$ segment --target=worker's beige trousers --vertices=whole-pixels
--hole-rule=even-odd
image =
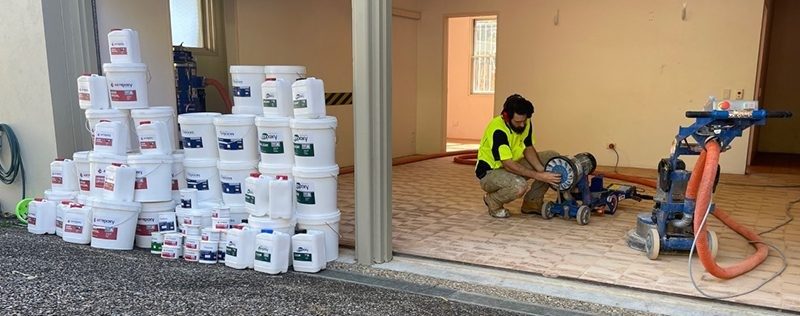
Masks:
[[[525,191],[528,188],[527,183],[528,178],[514,174],[502,168],[491,170],[480,180],[480,185],[483,190],[488,193],[485,200],[488,205],[490,211],[494,211],[503,207],[503,205],[516,199],[524,195],[524,201],[528,204],[538,205],[540,210],[544,195],[549,187],[547,183],[534,180],[526,194]],[[543,165],[550,159],[560,155],[554,151],[543,151],[537,153]],[[524,158],[518,161],[521,165],[532,170],[534,169],[527,160]]]

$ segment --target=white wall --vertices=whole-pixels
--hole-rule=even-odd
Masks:
[[[16,1],[11,5],[6,5],[0,12],[0,21],[3,21],[3,29],[0,34],[0,96],[0,122],[10,125],[19,139],[26,172],[28,196],[40,196],[50,183],[49,164],[57,155],[56,150],[55,134],[43,21],[42,1]],[[4,210],[11,210],[21,197],[21,178],[13,185],[0,184],[0,204]],[[7,141],[3,139],[2,159],[4,166],[8,166],[9,159]]]
[[[150,79],[148,86],[149,102],[151,106],[176,106],[176,100],[175,84],[172,55],[171,29],[169,11],[169,1],[163,0],[139,0],[135,1],[123,0],[104,0],[96,2],[97,9],[98,29],[100,41],[100,56],[103,63],[109,62],[107,35],[111,29],[122,28],[130,28],[138,31],[141,49],[142,60],[148,67]]]

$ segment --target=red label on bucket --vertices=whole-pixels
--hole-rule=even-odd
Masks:
[[[173,179],[172,182],[172,191],[178,191],[179,189],[179,183],[177,179]]]
[[[86,192],[90,191],[90,181],[88,180],[80,180],[79,182],[81,191],[86,191]]]
[[[52,176],[51,179],[51,183],[54,184],[63,184],[63,178],[59,176]]]
[[[140,190],[147,189],[148,187],[147,182],[147,178],[141,177],[143,178],[136,178],[135,184],[135,188],[136,190]]]
[[[63,220],[61,219],[56,219],[55,226],[58,228],[62,228],[63,226]]]
[[[112,146],[113,142],[114,141],[110,138],[107,138],[95,137],[95,145],[100,146]]]
[[[155,141],[141,141],[140,144],[141,149],[157,149],[157,146]]]
[[[117,240],[118,227],[93,226],[92,233],[93,238],[109,240]]]
[[[110,50],[110,54],[113,55],[127,55],[127,47],[111,47]]]
[[[29,225],[36,225],[36,217],[29,214],[27,218],[27,221]]]
[[[95,188],[100,188],[100,189],[104,188],[105,180],[105,176],[97,175],[95,178]]]
[[[64,227],[64,232],[67,233],[72,233],[81,234],[83,230],[83,226],[67,224]]]
[[[157,232],[158,230],[158,226],[157,224],[151,225],[141,224],[137,224],[136,231],[136,235],[139,236],[151,236],[152,231],[153,232]]]
[[[103,189],[109,191],[114,191],[114,183],[112,182],[105,182],[103,186]]]
[[[79,100],[84,101],[90,101],[90,94],[88,93],[79,93]]]
[[[110,90],[111,98],[112,101],[118,101],[125,102],[130,101],[134,102],[137,101],[137,91],[135,90]]]

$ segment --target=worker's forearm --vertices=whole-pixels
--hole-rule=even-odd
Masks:
[[[542,164],[537,152],[534,147],[530,146],[532,147],[527,147],[524,151],[524,155],[526,159],[531,165],[535,171],[541,172],[544,171],[544,167]]]
[[[527,168],[517,162],[512,160],[503,161],[503,167],[507,170],[515,174],[528,178],[537,179],[539,172]]]

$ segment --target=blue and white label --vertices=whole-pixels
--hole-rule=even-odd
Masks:
[[[216,261],[217,259],[217,254],[218,252],[215,248],[213,251],[209,251],[201,250],[200,253],[200,260],[209,261]]]
[[[233,86],[233,93],[235,97],[250,97],[251,95],[251,88],[248,86]]]
[[[244,142],[242,138],[218,138],[219,149],[226,150],[243,150],[244,148]]]
[[[206,179],[187,179],[187,187],[197,189],[198,191],[202,191],[209,190],[209,181]]]
[[[183,147],[186,148],[203,148],[203,142],[201,137],[183,137],[182,141],[183,143]]]
[[[175,231],[176,229],[175,224],[176,226],[176,218],[174,215],[164,214],[159,214],[159,221],[158,228],[159,226],[159,231]]]
[[[223,193],[228,194],[240,194],[242,193],[241,188],[241,183],[232,183],[222,182],[222,189]]]

